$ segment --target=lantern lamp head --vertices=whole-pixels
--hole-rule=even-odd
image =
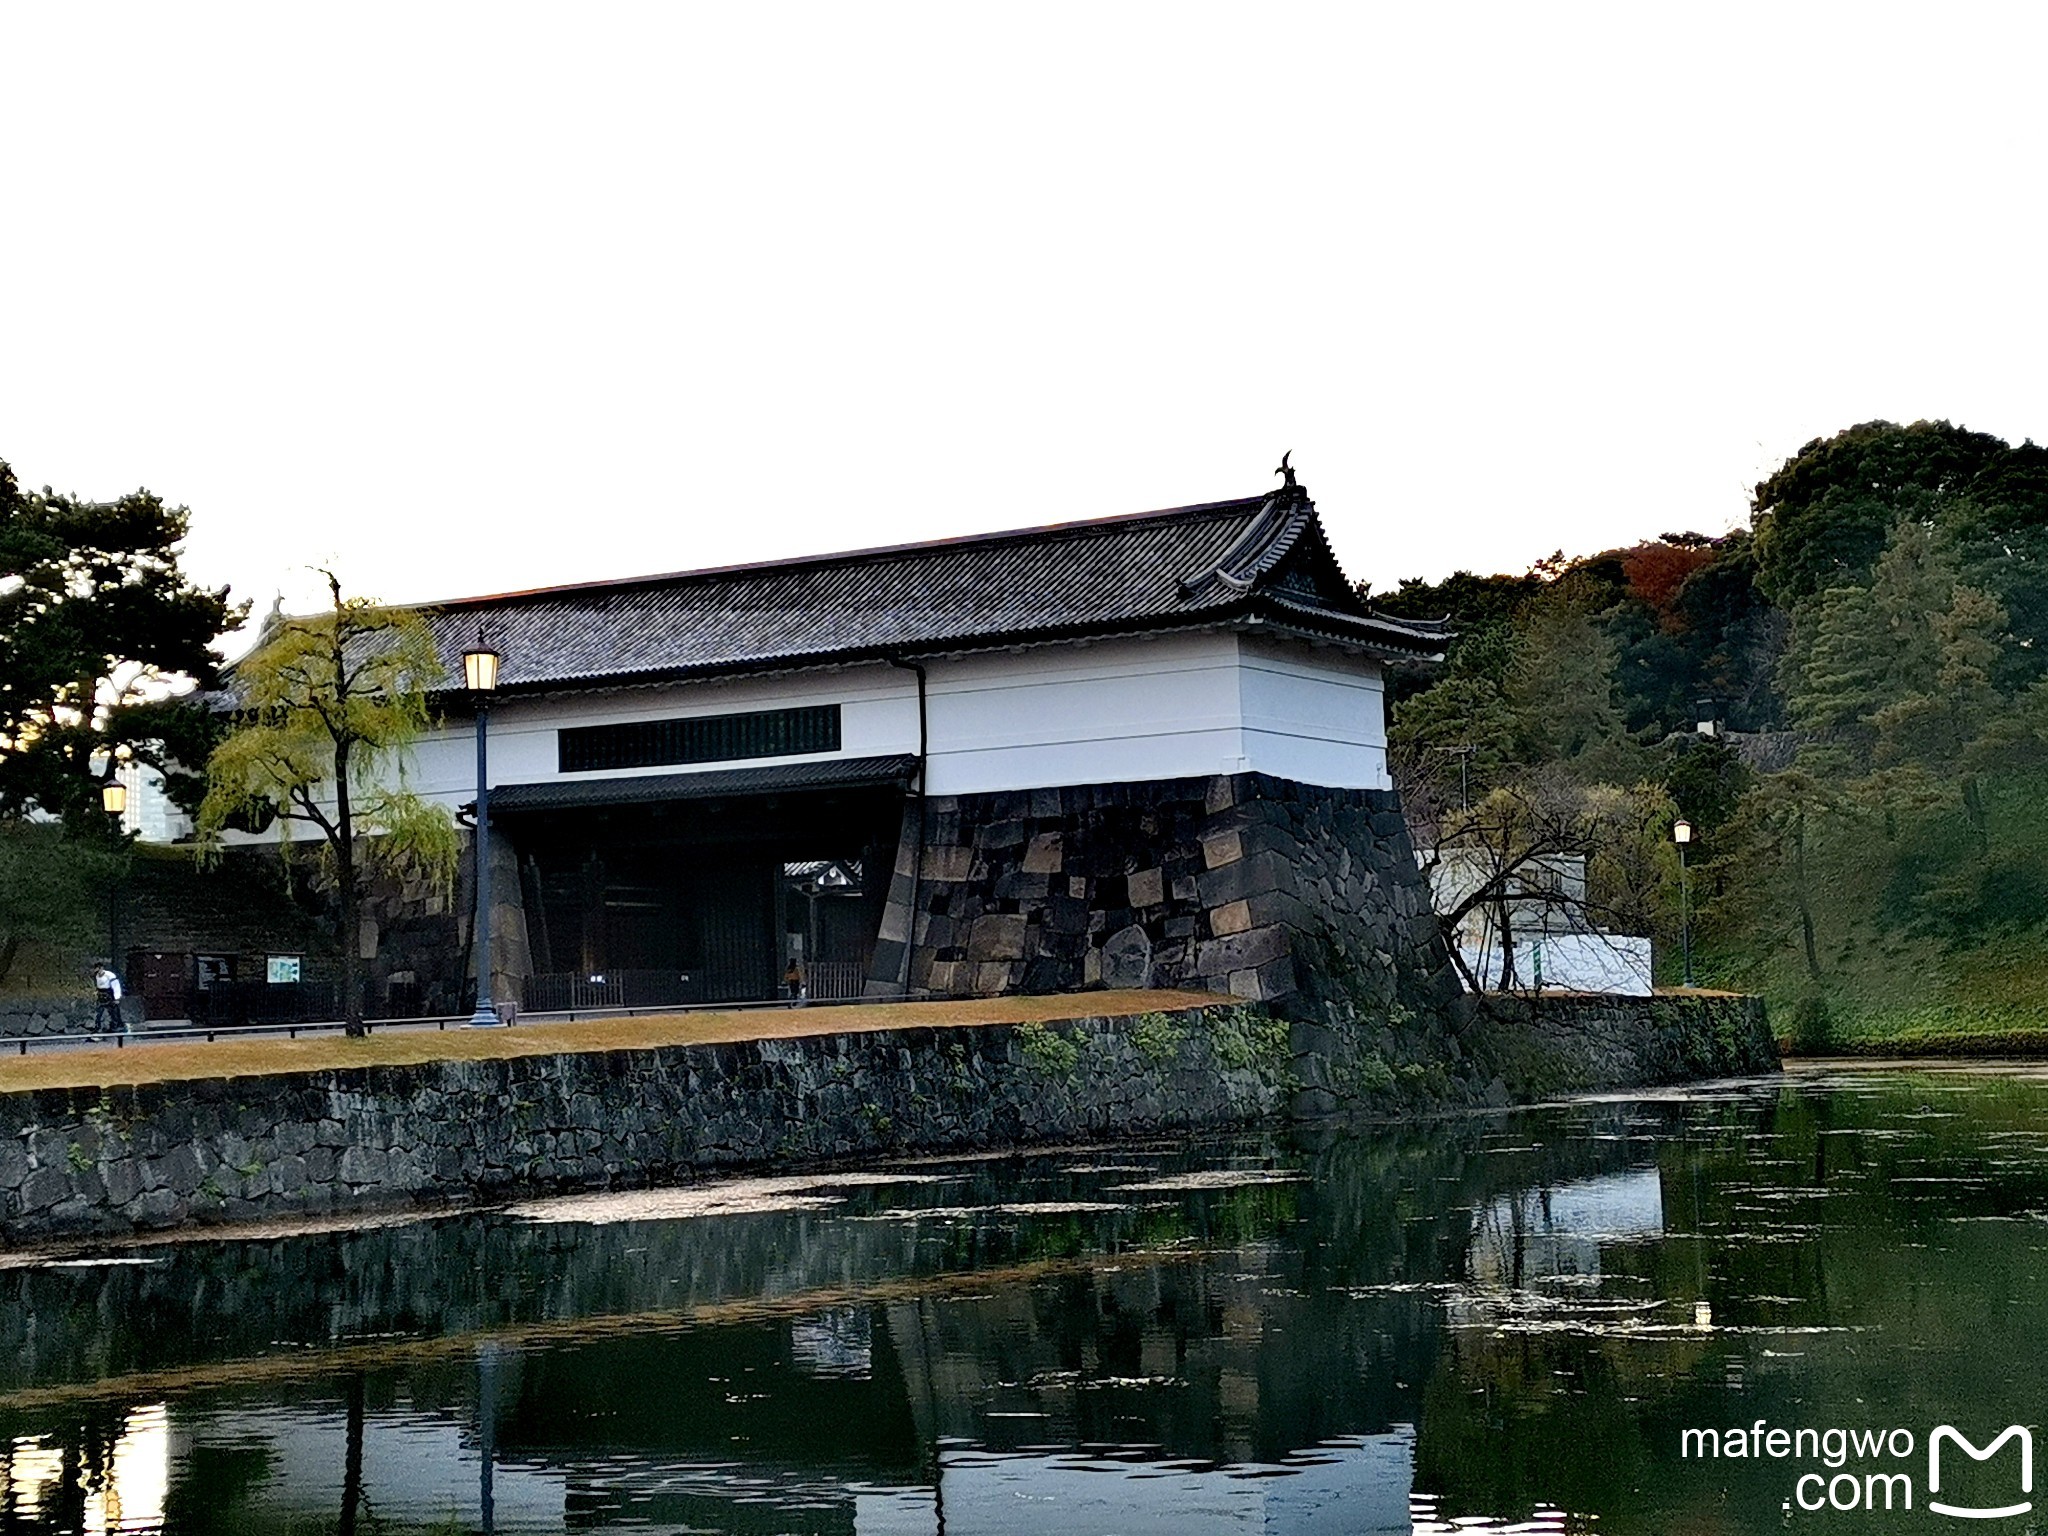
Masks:
[[[1674,842],[1680,845],[1688,844],[1692,841],[1693,833],[1692,824],[1688,821],[1681,819],[1674,822],[1672,828],[1672,835]]]
[[[500,654],[487,643],[480,627],[476,644],[464,652],[463,661],[466,684],[470,692],[487,693],[496,690],[501,659]]]
[[[108,781],[102,785],[102,808],[111,816],[120,816],[125,813],[127,794],[126,784],[117,777]]]

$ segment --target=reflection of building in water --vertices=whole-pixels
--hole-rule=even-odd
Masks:
[[[791,1345],[794,1361],[813,1376],[867,1379],[872,1375],[873,1363],[870,1311],[865,1307],[836,1307],[791,1323]]]
[[[189,1468],[195,1447],[231,1445],[260,1459],[262,1477],[248,1493],[247,1511],[278,1529],[296,1529],[295,1516],[333,1516],[343,1503],[345,1471],[349,1461],[349,1412],[340,1404],[305,1408],[272,1403],[254,1411],[234,1408],[177,1414],[173,1431],[176,1454]],[[373,1511],[380,1522],[433,1526],[476,1513],[483,1463],[470,1425],[444,1414],[388,1408],[365,1415],[361,1429],[361,1509]],[[499,1463],[492,1473],[497,1528],[509,1532],[561,1529],[567,1505],[568,1480],[557,1470]]]
[[[87,1434],[66,1446],[49,1437],[34,1436],[14,1438],[0,1467],[0,1526],[11,1531],[39,1523],[85,1536],[158,1529],[164,1518],[170,1459],[167,1411],[162,1404],[138,1407],[124,1415],[110,1439]]]
[[[1664,1228],[1661,1181],[1657,1168],[1644,1168],[1555,1185],[1511,1191],[1481,1209],[1476,1216],[1468,1263],[1469,1278],[1481,1285],[1518,1287],[1540,1278],[1562,1276],[1597,1277],[1601,1272],[1601,1245],[1661,1236]]]
[[[947,1531],[1003,1536],[1039,1536],[1048,1531],[1113,1531],[1138,1536],[1179,1536],[1188,1531],[1285,1533],[1293,1536],[1407,1536],[1414,1442],[1412,1430],[1405,1427],[1382,1435],[1348,1437],[1302,1450],[1275,1464],[1221,1468],[1180,1462],[1098,1456],[995,1454],[964,1450],[946,1454],[941,1489]]]
[[[1410,1511],[1412,1536],[1500,1536],[1563,1536],[1571,1528],[1567,1512],[1555,1506],[1538,1504],[1527,1521],[1511,1522],[1487,1518],[1447,1517],[1442,1513],[1440,1499],[1434,1495],[1418,1492],[1410,1497]]]

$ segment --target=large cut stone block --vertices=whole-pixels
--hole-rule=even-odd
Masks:
[[[922,878],[927,881],[964,882],[969,878],[973,863],[973,849],[963,846],[927,846],[924,852]]]
[[[1252,926],[1251,904],[1247,901],[1237,900],[1219,907],[1209,914],[1212,933],[1220,938],[1245,932]]]
[[[1204,942],[1198,948],[1195,966],[1196,974],[1206,977],[1213,977],[1248,968],[1254,968],[1290,953],[1289,935],[1283,927],[1270,926]]]
[[[1294,866],[1277,853],[1267,852],[1207,870],[1197,878],[1199,896],[1203,905],[1212,909],[1239,900],[1274,891],[1294,892],[1298,889]]]
[[[1151,942],[1142,926],[1132,923],[1109,937],[1102,949],[1101,979],[1104,986],[1114,989],[1149,987],[1152,981],[1153,959]]]
[[[978,962],[1020,959],[1024,957],[1028,920],[1024,914],[992,913],[976,919],[970,931],[967,946],[967,959]]]
[[[1061,870],[1063,837],[1061,833],[1052,832],[1033,835],[1022,858],[1022,870],[1029,874],[1052,874]]]

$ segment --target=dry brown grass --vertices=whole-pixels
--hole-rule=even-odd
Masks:
[[[0,1058],[0,1092],[55,1088],[90,1088],[436,1062],[627,1050],[927,1027],[1015,1024],[1175,1010],[1229,1001],[1217,994],[1171,990],[1125,990],[1066,995],[658,1015],[521,1025],[508,1030],[416,1029],[382,1032],[354,1041],[338,1034],[297,1039],[267,1038],[133,1044],[124,1049],[102,1048]]]

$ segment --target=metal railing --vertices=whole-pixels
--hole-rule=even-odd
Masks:
[[[593,974],[559,973],[527,976],[522,987],[521,1013],[533,1013],[685,1005],[704,1002],[701,981],[689,971],[657,969],[617,969]]]
[[[804,974],[807,997],[813,1002],[842,1001],[860,998],[865,988],[866,968],[858,962],[820,961],[809,966]]]
[[[0,1052],[12,1045],[18,1057],[42,1050],[111,1045],[116,1048],[161,1042],[213,1042],[223,1039],[288,1038],[345,1032],[347,1025],[338,1019],[317,1021],[152,1027],[146,1025],[127,1032],[98,1032],[32,1036],[0,1037]],[[518,1024],[578,1022],[661,1014],[751,1012],[788,1009],[794,1005],[787,998],[739,1002],[663,1003],[622,1006],[585,1006],[520,1012]],[[455,1016],[367,1019],[362,1024],[366,1036],[381,1031],[468,1028],[469,1014]],[[859,1006],[903,1001],[899,995],[830,999],[832,1006]]]

